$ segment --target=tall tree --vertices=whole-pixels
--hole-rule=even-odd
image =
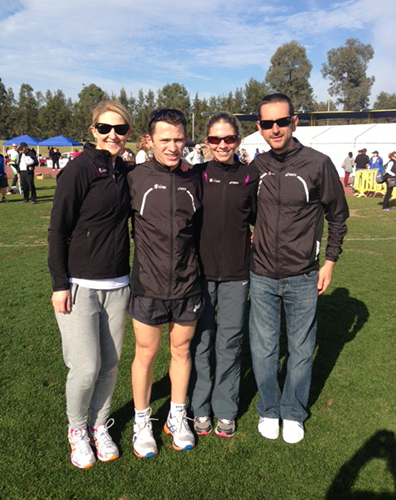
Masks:
[[[73,136],[78,138],[80,141],[84,141],[89,137],[88,130],[92,120],[92,112],[99,102],[108,98],[108,95],[101,88],[94,84],[89,85],[84,87],[78,95],[79,100],[75,104],[73,123]]]
[[[257,111],[258,104],[269,92],[267,84],[263,81],[259,81],[253,78],[250,78],[244,89],[245,101],[245,106],[244,113],[252,113]]]
[[[153,91],[149,90],[146,96],[141,88],[138,93],[138,97],[136,101],[135,112],[135,126],[132,132],[132,137],[136,139],[139,135],[143,135],[147,133],[148,122],[150,113],[156,107],[155,102],[155,96]]]
[[[184,85],[181,85],[177,83],[173,83],[165,85],[162,89],[158,90],[157,105],[158,107],[162,107],[175,108],[181,110],[188,117],[191,109],[189,93],[188,92]]]
[[[36,99],[33,92],[33,88],[28,84],[21,84],[18,101],[17,122],[17,129],[20,136],[26,134],[36,136],[39,130],[38,125],[38,107]]]
[[[271,65],[266,75],[265,82],[269,85],[269,92],[286,94],[290,98],[294,105],[296,110],[301,109],[311,109],[313,102],[313,91],[309,81],[312,65],[307,57],[305,48],[296,41],[292,41],[279,47],[271,58]]]
[[[327,64],[323,64],[322,71],[323,76],[330,80],[329,92],[331,96],[337,97],[337,102],[343,105],[343,110],[360,110],[368,105],[371,89],[375,80],[375,76],[369,77],[366,75],[368,63],[374,57],[374,50],[370,44],[365,45],[356,39],[348,39],[343,46],[336,49],[331,49],[327,54]]]
[[[45,95],[45,105],[40,110],[40,120],[43,139],[59,135],[63,135],[67,136],[70,129],[72,118],[71,112],[67,102],[67,100],[62,90],[58,89],[54,94],[48,90]]]
[[[392,93],[380,92],[374,104],[374,109],[382,110],[387,109],[396,109],[396,93]]]
[[[6,110],[7,92],[5,86],[0,77],[0,136],[3,137],[7,134],[7,131],[5,126],[6,114]]]
[[[17,109],[15,97],[12,88],[7,89],[6,97],[4,102],[2,127],[5,132],[5,137],[11,138],[17,135]]]
[[[210,110],[206,99],[200,100],[197,93],[192,103],[192,113],[194,116],[194,137],[191,132],[190,138],[198,142],[203,142],[205,135],[206,122],[209,117],[201,113],[206,113]],[[191,120],[191,126],[193,121]]]

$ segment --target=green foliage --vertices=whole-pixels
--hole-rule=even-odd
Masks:
[[[0,417],[2,451],[0,459],[0,493],[2,498],[13,500],[27,499],[86,500],[121,499],[125,500],[244,499],[321,500],[390,499],[395,497],[395,434],[394,375],[396,368],[394,349],[394,314],[396,302],[392,289],[396,268],[395,248],[396,212],[383,213],[380,198],[348,198],[351,213],[343,253],[335,268],[332,284],[327,292],[319,298],[317,347],[313,367],[313,377],[305,441],[295,446],[286,445],[280,437],[275,443],[266,440],[257,433],[257,393],[252,370],[248,341],[248,323],[243,346],[241,396],[237,433],[230,441],[213,435],[199,439],[197,449],[181,454],[171,448],[170,438],[160,431],[169,407],[169,351],[166,331],[155,366],[152,399],[154,433],[160,448],[158,457],[141,461],[132,454],[133,405],[131,400],[130,367],[134,350],[133,332],[128,318],[124,346],[112,408],[115,424],[110,431],[121,450],[120,460],[110,463],[98,463],[86,472],[72,467],[67,437],[64,388],[67,371],[63,363],[60,338],[50,302],[51,291],[46,262],[47,250],[47,230],[55,180],[36,181],[38,191],[38,205],[21,204],[22,195],[9,196],[11,202],[0,207],[0,273],[2,280],[0,291],[0,371],[2,411]],[[287,345],[283,335],[280,350],[282,378],[284,374]]]
[[[244,86],[222,95],[200,98],[196,93],[193,100],[185,86],[176,82],[168,83],[156,91],[140,89],[136,97],[129,93],[122,87],[118,95],[112,92],[110,96],[95,84],[84,85],[76,101],[66,98],[62,90],[35,93],[30,85],[22,83],[17,100],[11,87],[6,92],[4,83],[0,80],[0,138],[10,138],[17,135],[28,134],[42,139],[61,134],[83,142],[90,137],[88,128],[91,123],[91,114],[97,103],[102,99],[113,98],[120,100],[132,116],[132,129],[131,140],[136,141],[139,136],[147,133],[148,118],[152,110],[158,107],[170,107],[181,109],[187,117],[187,133],[192,137],[193,127],[192,120],[194,116],[194,139],[203,142],[206,118],[202,113],[213,113],[223,110],[233,113],[251,113],[256,111],[257,105],[264,96],[273,92],[285,93],[290,97],[296,109],[328,110],[328,103],[315,101],[312,88],[309,82],[312,66],[307,56],[305,48],[294,40],[279,47],[272,56],[270,66],[262,81],[251,77]],[[342,47],[330,50],[327,55],[328,63],[323,65],[322,75],[330,80],[329,94],[337,99],[330,102],[330,109],[334,110],[340,102],[346,110],[356,110],[367,106],[374,77],[366,77],[367,65],[374,55],[371,45],[365,45],[355,39],[349,39]],[[396,95],[380,92],[374,105],[374,109],[396,108]],[[245,122],[242,126],[244,135],[250,134],[256,130],[255,122]]]
[[[18,135],[28,134],[33,136],[37,136],[38,130],[37,124],[38,120],[38,111],[36,99],[33,93],[33,88],[27,84],[22,84],[20,89],[18,103],[17,113]]]
[[[348,39],[343,46],[336,49],[331,49],[327,54],[328,64],[323,64],[322,73],[324,77],[330,79],[330,84],[329,91],[330,95],[337,97],[337,102],[343,105],[343,110],[360,110],[368,105],[370,92],[373,84],[375,80],[375,76],[369,77],[366,76],[367,67],[369,62],[374,57],[374,50],[370,44],[365,45],[356,39]]]
[[[292,41],[279,47],[271,59],[271,65],[267,73],[265,81],[269,86],[271,93],[282,93],[287,95],[293,103],[296,110],[303,109],[312,109],[313,103],[313,91],[309,81],[312,65],[308,59],[306,53],[306,49],[296,41]]]
[[[396,109],[396,93],[392,93],[380,92],[374,104],[373,109]]]

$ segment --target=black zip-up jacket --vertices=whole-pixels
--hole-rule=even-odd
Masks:
[[[328,223],[328,233],[325,260],[336,262],[340,253],[343,239],[347,231],[345,222],[349,215],[348,208],[342,186],[337,171],[330,158],[315,150],[304,146],[295,139],[292,148],[282,155],[278,155],[268,152],[257,157],[254,161],[259,173],[258,204],[257,218],[254,232],[251,269],[254,273],[275,279],[300,275],[319,268],[318,260],[325,216]]]
[[[256,216],[258,176],[257,170],[254,166],[243,164],[238,161],[232,165],[211,161],[203,165],[203,197],[202,226],[200,240],[200,257],[204,278],[213,281],[235,281],[247,279],[249,275],[250,251],[251,247],[250,238],[250,224],[254,225]]]
[[[129,236],[128,223],[130,215],[130,201],[126,177],[130,168],[120,157],[116,158],[114,171],[110,152],[96,149],[92,144],[87,143],[82,153],[66,165],[57,176],[57,182],[48,235],[49,248],[48,261],[54,291],[67,290],[69,286],[69,277],[87,279],[109,279],[128,275],[130,271],[129,260]]]
[[[165,300],[172,299],[180,299],[201,293],[200,277],[197,253],[197,241],[199,233],[199,213],[201,209],[201,185],[200,172],[196,166],[185,172],[180,169],[181,163],[173,170],[163,166],[154,159],[138,165],[128,175],[128,179],[133,215],[133,228],[135,248],[131,284],[131,290],[135,295]]]

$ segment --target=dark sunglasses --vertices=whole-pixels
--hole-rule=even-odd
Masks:
[[[103,123],[96,123],[94,126],[96,130],[97,130],[99,134],[104,135],[108,134],[113,128],[117,135],[121,135],[122,136],[126,135],[129,130],[129,125],[125,124],[116,125],[112,125]]]
[[[214,136],[209,136],[207,137],[207,141],[212,144],[218,145],[219,144],[224,140],[225,143],[228,144],[232,144],[236,142],[237,142],[238,136],[236,135],[229,135],[231,136],[222,137],[222,138]]]
[[[293,118],[292,116],[288,116],[288,117],[281,118],[276,120],[260,120],[260,127],[265,130],[268,130],[272,129],[273,125],[276,124],[279,128],[286,127],[291,123]]]
[[[175,115],[178,117],[180,117],[182,122],[185,127],[186,125],[186,121],[185,116],[180,110],[168,108],[164,108],[155,113],[150,119],[149,121],[148,128],[150,129],[151,126],[154,122],[161,121],[170,115]]]

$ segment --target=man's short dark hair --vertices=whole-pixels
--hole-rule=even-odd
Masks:
[[[160,109],[152,111],[149,118],[148,128],[148,132],[151,137],[154,134],[155,128],[157,122],[162,121],[175,126],[179,125],[183,125],[184,130],[186,134],[186,120],[183,112],[177,109],[165,108],[160,108]]]
[[[284,94],[279,93],[275,93],[266,96],[262,99],[258,105],[257,112],[258,110],[258,120],[260,120],[260,113],[262,106],[269,103],[286,102],[289,106],[289,114],[290,116],[294,116],[295,112],[294,111],[294,107],[289,97]]]

